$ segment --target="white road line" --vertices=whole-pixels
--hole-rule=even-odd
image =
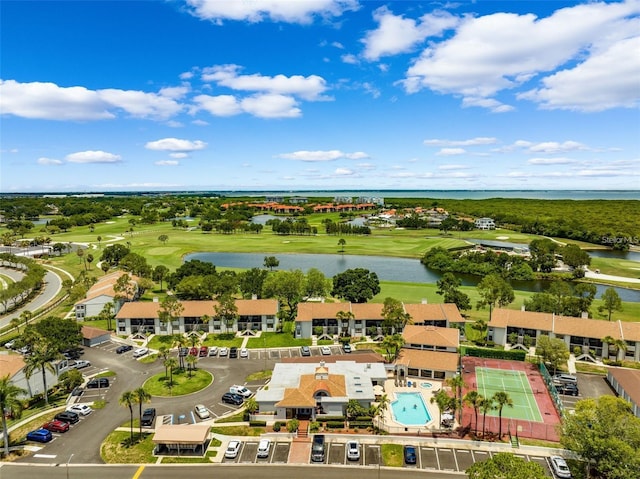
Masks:
[[[57,455],[41,454],[36,454],[32,457],[36,458],[40,458],[53,459],[57,457]]]

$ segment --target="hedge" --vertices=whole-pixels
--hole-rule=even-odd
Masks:
[[[249,422],[249,426],[252,427],[265,427],[266,425],[266,421],[260,420],[254,420]]]
[[[349,423],[349,427],[352,428],[366,428],[373,427],[373,422],[371,421],[350,421]]]
[[[317,418],[318,421],[326,422],[329,421],[345,421],[347,417],[343,416],[324,416],[326,417]]]
[[[326,423],[325,427],[331,429],[337,429],[346,427],[344,422],[336,421],[332,421]]]
[[[502,350],[462,346],[461,349],[461,354],[464,356],[468,356],[485,358],[496,359],[505,359],[510,360],[525,361],[527,353],[526,351],[518,350]]]

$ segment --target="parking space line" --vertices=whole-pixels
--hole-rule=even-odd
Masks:
[[[452,453],[453,455],[456,468],[456,471],[459,471],[459,466],[455,449],[452,449]]]
[[[441,470],[440,460],[439,459],[438,448],[434,448],[437,464],[437,469],[440,470]]]

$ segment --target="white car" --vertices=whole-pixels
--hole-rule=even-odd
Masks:
[[[231,440],[233,441],[230,441],[227,448],[225,452],[225,458],[232,459],[236,458],[239,452],[241,446],[241,442],[236,440]]]
[[[558,456],[551,456],[550,461],[553,471],[558,478],[567,479],[572,478],[571,472],[567,465],[566,461],[562,457]]]
[[[270,440],[268,439],[261,439],[258,446],[257,453],[257,458],[267,458],[269,455],[270,444]]]
[[[353,461],[358,461],[360,458],[360,454],[359,443],[356,441],[348,441],[346,447],[346,449],[347,459]]]
[[[149,349],[147,348],[139,348],[134,350],[133,355],[134,358],[139,358],[144,356],[148,354],[149,353]]]
[[[91,366],[91,365],[90,361],[86,360],[79,360],[69,366],[76,369],[80,369]]]
[[[195,405],[194,409],[197,416],[201,419],[206,419],[210,418],[210,413],[208,409],[203,405],[201,404],[197,404],[199,405]]]
[[[226,347],[221,347],[219,350],[219,357],[228,356],[228,348]]]
[[[209,350],[208,354],[211,358],[211,356],[216,356],[218,353],[218,347],[216,346],[212,346],[208,348],[210,349]]]
[[[83,404],[77,403],[79,404],[74,404],[66,408],[68,409],[65,410],[70,411],[76,413],[80,415],[85,416],[89,415],[93,410],[89,405]]]
[[[331,355],[331,350],[329,346],[322,346],[320,349],[322,355]]]
[[[247,348],[241,348],[240,351],[240,358],[248,358],[248,352]]]
[[[240,385],[232,385],[229,390],[230,393],[236,394],[244,398],[248,398],[249,397],[253,394],[251,390],[250,390],[244,386]]]

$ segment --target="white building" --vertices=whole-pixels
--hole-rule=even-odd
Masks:
[[[123,275],[129,274],[119,271],[101,277],[87,292],[86,297],[75,304],[75,312],[76,320],[81,321],[89,317],[98,316],[108,302],[114,304],[114,315],[118,312],[125,300],[124,298],[116,298],[117,294],[114,290],[117,281]],[[130,281],[133,294],[131,299],[135,299],[137,295],[137,283],[132,275]]]
[[[483,217],[485,218],[480,218],[476,219],[474,223],[476,228],[478,229],[485,230],[492,230],[496,228],[495,221],[491,218]]]

